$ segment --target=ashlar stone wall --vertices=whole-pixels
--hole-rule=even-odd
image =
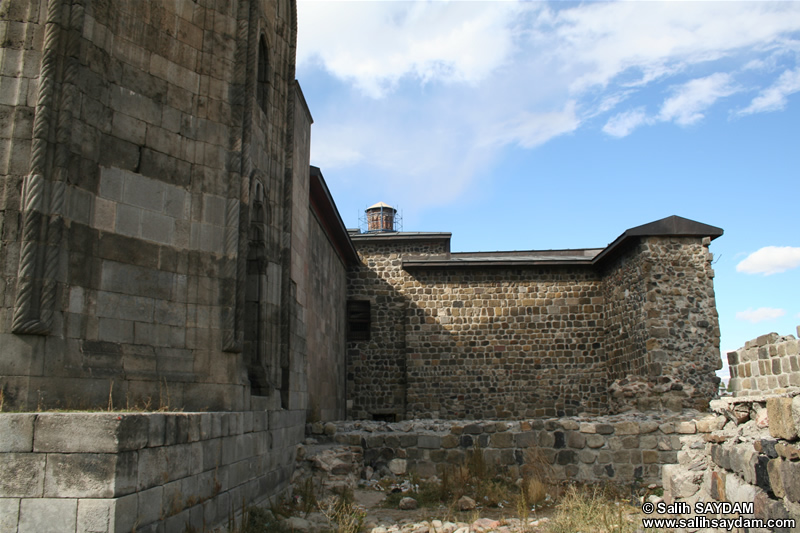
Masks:
[[[685,439],[676,464],[666,465],[662,471],[665,504],[683,504],[692,511],[679,516],[685,519],[739,519],[739,523],[733,522],[733,527],[712,528],[699,525],[705,531],[730,531],[734,527],[756,532],[784,532],[797,531],[800,511],[800,449],[797,442],[800,417],[800,397],[783,394],[724,398],[712,401],[710,407],[711,415],[698,420],[695,424],[711,432]],[[698,501],[714,504],[703,509],[715,509],[707,513],[697,511]],[[758,520],[760,525],[742,526],[741,519]]]
[[[133,531],[151,533],[166,531],[206,530],[224,524],[241,514],[243,506],[262,503],[283,495],[289,486],[296,445],[303,437],[305,411],[181,413],[0,413],[0,530],[22,533],[38,533],[43,531],[111,533]]]
[[[800,387],[800,356],[797,339],[792,335],[780,336],[774,332],[749,341],[741,348],[727,354],[730,371],[729,391],[735,396],[759,395],[786,392],[788,388]],[[800,336],[800,326],[798,326],[798,336]]]
[[[304,390],[304,346],[296,346],[303,317],[298,318],[291,268],[293,218],[308,218],[307,195],[294,214],[292,183],[308,171],[309,117],[294,77],[295,7],[290,0],[211,2],[21,0],[1,3],[0,16],[4,38],[0,66],[3,124],[0,134],[0,197],[2,281],[0,285],[0,382],[7,404],[18,408],[103,406],[111,390],[115,405],[157,403],[167,382],[172,406],[199,409],[247,409],[252,393],[279,407]]]

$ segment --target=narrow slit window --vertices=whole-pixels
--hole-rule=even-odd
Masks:
[[[266,115],[268,106],[268,72],[269,68],[268,57],[268,50],[265,39],[262,35],[259,42],[257,77],[257,101],[259,106]]]
[[[371,320],[370,311],[370,302],[361,300],[352,300],[347,302],[347,337],[349,341],[361,341],[370,339]]]

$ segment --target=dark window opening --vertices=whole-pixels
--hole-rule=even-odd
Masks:
[[[352,300],[347,302],[347,340],[352,341],[370,340],[370,335],[371,316],[370,313],[370,301]]]
[[[268,50],[265,39],[262,35],[259,43],[257,77],[257,101],[259,106],[266,115],[268,106],[268,69],[269,65],[268,58]]]

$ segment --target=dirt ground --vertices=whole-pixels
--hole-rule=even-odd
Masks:
[[[477,517],[498,520],[517,517],[516,508],[500,508],[488,507],[462,512],[444,505],[436,507],[422,507],[412,510],[402,510],[385,506],[385,493],[381,491],[359,488],[354,491],[355,502],[367,510],[367,517],[364,523],[385,524],[395,524],[416,523],[428,520],[438,519],[443,521],[462,522],[473,522]],[[530,514],[530,518],[550,518],[553,513],[552,506]]]

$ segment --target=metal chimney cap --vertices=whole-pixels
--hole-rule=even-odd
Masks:
[[[394,209],[393,207],[383,202],[379,202],[367,208],[367,210],[378,209]]]

